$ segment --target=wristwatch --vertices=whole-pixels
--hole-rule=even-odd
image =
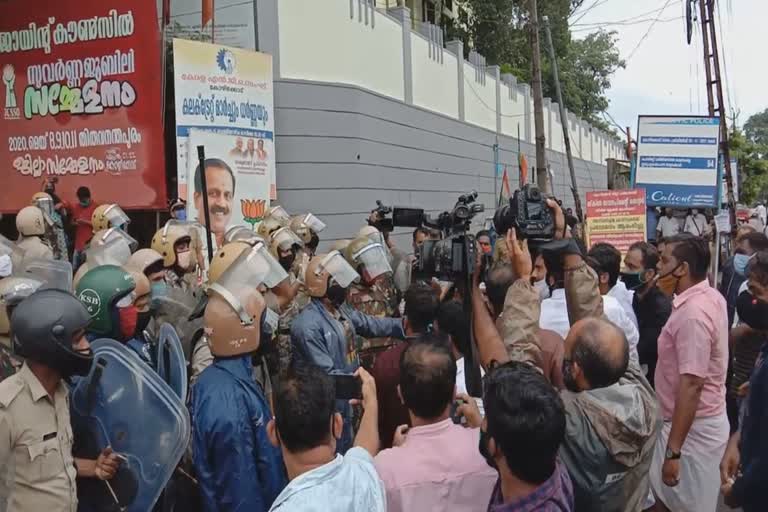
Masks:
[[[670,460],[677,460],[681,458],[681,452],[675,452],[669,447],[667,447],[665,453],[665,459]]]

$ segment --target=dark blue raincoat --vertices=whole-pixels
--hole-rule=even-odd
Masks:
[[[199,483],[204,510],[208,512],[266,512],[287,483],[280,450],[269,443],[266,426],[270,418],[270,409],[262,389],[253,379],[253,369],[250,354],[234,358],[218,359],[202,372],[191,392],[190,407],[193,435],[192,442],[194,466]]]

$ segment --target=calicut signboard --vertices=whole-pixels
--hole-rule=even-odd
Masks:
[[[717,207],[720,182],[718,163],[720,135],[720,119],[716,117],[692,116],[639,116],[637,161],[633,186],[646,189],[646,201],[648,206],[670,206],[683,208],[698,207]]]

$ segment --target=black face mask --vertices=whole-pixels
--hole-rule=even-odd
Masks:
[[[563,381],[566,389],[572,392],[576,393],[580,392],[578,385],[572,371],[572,361],[564,358],[562,367]]]
[[[497,467],[494,459],[490,453],[488,447],[488,442],[491,437],[488,433],[481,428],[478,446],[479,452],[489,466],[494,469],[497,469]]]
[[[740,320],[752,328],[759,331],[768,331],[768,303],[760,299],[755,298],[749,291],[744,291],[737,297],[736,309]]]
[[[331,302],[337,308],[343,304],[346,299],[347,290],[336,283],[332,283],[334,284],[329,285],[326,296]]]
[[[634,273],[621,273],[621,279],[624,284],[628,290],[636,290],[640,288],[646,284],[641,277],[644,271]]]
[[[286,272],[290,271],[295,261],[296,256],[294,252],[291,252],[288,256],[279,258],[279,262],[280,264]]]
[[[138,312],[137,317],[137,322],[135,331],[134,336],[138,337],[142,336],[144,331],[147,327],[152,317],[150,310],[145,312]]]

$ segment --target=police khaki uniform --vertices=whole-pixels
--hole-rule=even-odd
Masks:
[[[72,454],[73,433],[70,423],[68,388],[62,379],[51,396],[26,362],[17,374],[0,383],[0,471],[5,473],[1,481],[8,482],[7,507],[8,512],[77,512],[76,467]],[[91,318],[84,306],[72,295],[64,291],[50,289],[36,292],[16,307],[12,316],[12,329],[17,352],[29,361],[33,360],[64,378],[88,374],[93,358],[92,352],[75,350],[75,345]]]
[[[361,277],[359,282],[352,283],[348,289],[346,302],[349,306],[366,315],[382,318],[395,316],[397,306],[397,294],[392,281],[392,271],[387,260],[384,247],[367,236],[361,236],[349,243],[344,251],[345,259],[357,270]],[[369,370],[373,367],[377,355],[399,342],[392,338],[385,338],[365,339],[357,334],[356,342],[360,364]]]
[[[21,209],[17,215],[16,220],[16,227],[20,235],[19,241],[17,243],[18,247],[23,250],[26,258],[34,258],[53,259],[54,255],[52,248],[44,240],[46,233],[46,222],[44,214],[42,210],[35,206],[28,206]]]
[[[196,295],[198,291],[199,285],[196,274],[198,263],[195,227],[189,223],[170,220],[165,226],[156,232],[151,241],[151,248],[163,256],[165,271],[165,280],[168,286],[189,291]],[[189,249],[179,252],[178,247],[186,244]]]

